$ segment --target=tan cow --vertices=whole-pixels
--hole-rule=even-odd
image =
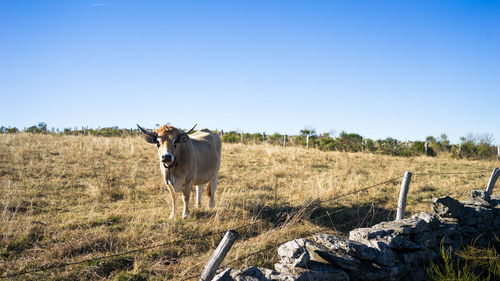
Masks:
[[[182,190],[183,206],[183,220],[189,216],[189,209],[188,207],[191,190],[194,184],[196,187],[197,207],[201,207],[201,197],[204,185],[207,185],[206,189],[210,199],[209,206],[214,208],[215,204],[214,200],[217,184],[217,178],[220,165],[221,153],[221,142],[218,136],[207,129],[203,129],[190,135],[187,135],[193,131],[194,127],[186,133],[174,127],[165,125],[158,128],[154,131],[148,131],[137,125],[140,130],[146,135],[146,141],[157,145],[161,171],[165,182],[170,192],[172,201],[171,219],[175,218],[176,210],[176,193]]]

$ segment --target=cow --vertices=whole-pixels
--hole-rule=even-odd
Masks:
[[[176,193],[182,190],[183,208],[183,220],[189,217],[189,200],[192,187],[196,186],[196,207],[201,208],[201,198],[204,185],[210,198],[209,203],[209,207],[215,207],[215,201],[214,200],[217,183],[218,172],[220,167],[221,151],[221,142],[219,137],[207,129],[203,129],[189,135],[189,133],[193,132],[196,125],[191,129],[187,133],[172,126],[164,125],[158,128],[154,131],[149,131],[137,125],[140,131],[145,134],[145,138],[147,142],[156,145],[160,164],[161,173],[171,195],[172,205],[170,219],[174,219],[176,214]]]

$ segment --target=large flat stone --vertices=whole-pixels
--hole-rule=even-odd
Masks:
[[[334,251],[342,250],[349,255],[351,255],[361,260],[370,261],[375,261],[380,252],[376,249],[356,241],[340,238],[332,235],[324,234],[318,234],[313,237],[314,241],[326,247],[326,249]]]
[[[282,273],[289,274],[293,275],[297,277],[296,281],[307,281],[312,280],[325,281],[329,280],[336,281],[350,281],[349,275],[341,269],[334,267],[333,266],[315,261],[310,261],[306,268],[294,267],[288,264],[278,263],[275,264],[275,270]]]
[[[340,251],[317,250],[316,253],[326,261],[331,264],[342,269],[349,271],[355,271],[361,264],[361,262],[357,259],[351,256]]]

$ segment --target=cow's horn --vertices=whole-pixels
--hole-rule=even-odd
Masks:
[[[140,131],[145,134],[153,137],[157,137],[157,134],[154,132],[148,131],[143,128],[137,124],[136,124]]]
[[[188,134],[192,132],[197,125],[196,123],[189,131],[184,134]]]

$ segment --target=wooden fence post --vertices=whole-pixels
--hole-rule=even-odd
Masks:
[[[219,266],[226,255],[239,235],[235,230],[228,230],[217,247],[209,259],[203,270],[201,275],[199,281],[208,281],[212,280]]]
[[[243,141],[244,135],[242,130],[241,135],[241,143],[243,143]]]
[[[306,148],[309,148],[309,140],[310,136],[308,135],[307,134],[306,141]]]
[[[394,143],[393,154],[396,155],[397,148],[397,144],[398,144],[396,139],[395,138]]]
[[[265,131],[262,136],[263,136],[262,141],[263,145],[264,144],[266,139],[266,136]]]
[[[365,151],[365,139],[362,139],[362,141],[361,148],[363,154]]]
[[[285,148],[286,146],[286,140],[287,136],[288,135],[284,134],[284,143],[283,141]]]
[[[412,172],[408,171],[405,171],[404,177],[401,186],[397,210],[396,220],[400,220],[404,219],[405,213],[406,202],[407,194],[409,189],[409,185],[411,180]]]
[[[499,168],[495,168],[492,173],[486,189],[486,192],[490,194],[491,196],[494,187],[497,180],[500,175],[500,170]]]
[[[429,142],[427,141],[425,141],[425,155],[428,156],[428,146]]]
[[[500,145],[498,145],[497,148],[497,157],[500,162]]]

